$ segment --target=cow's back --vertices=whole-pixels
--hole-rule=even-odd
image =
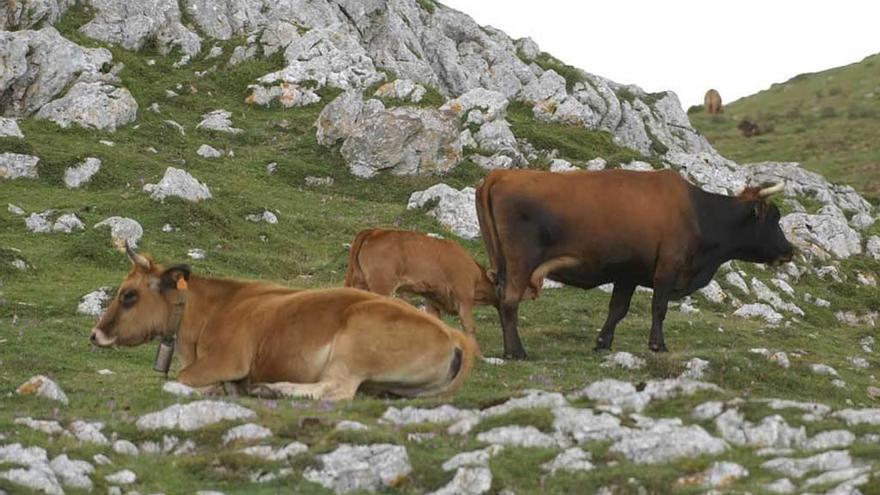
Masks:
[[[498,170],[491,173],[481,188],[478,208],[487,248],[496,268],[500,259],[528,264],[561,257],[571,256],[596,269],[619,263],[652,264],[664,242],[672,240],[688,242],[694,235],[695,221],[691,207],[688,183],[673,171],[644,172],[617,170],[554,173],[524,170]]]

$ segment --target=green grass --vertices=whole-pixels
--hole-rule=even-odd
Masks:
[[[553,70],[565,79],[567,88],[570,92],[577,82],[586,82],[586,77],[582,70],[564,63],[546,52],[542,52],[532,61],[544,70]]]
[[[802,74],[756,94],[725,105],[723,115],[709,116],[698,106],[688,111],[691,122],[724,155],[740,163],[763,161],[799,161],[807,168],[823,174],[830,180],[851,185],[875,202],[880,198],[880,148],[876,145],[880,130],[880,55],[872,55],[857,63],[816,73]],[[745,118],[756,122],[763,128],[772,125],[772,132],[746,139],[735,126]]]
[[[102,420],[110,431],[133,442],[160,441],[165,432],[139,432],[132,422],[141,415],[177,403],[178,399],[160,391],[163,378],[150,370],[155,347],[93,351],[86,340],[94,319],[74,314],[81,296],[101,286],[115,287],[129,270],[127,260],[111,246],[107,230],[92,230],[92,225],[112,214],[136,218],[146,230],[141,249],[166,262],[188,261],[199,274],[272,280],[298,287],[328,287],[342,284],[348,253],[345,245],[362,228],[388,226],[453,235],[421,211],[405,211],[408,196],[442,179],[386,176],[366,181],[351,177],[337,150],[318,146],[312,125],[323,105],[338,93],[322,89],[323,103],[307,108],[251,107],[244,103],[247,83],[281,66],[280,58],[258,59],[227,68],[224,60],[196,60],[179,70],[170,66],[177,56],[161,57],[152,46],[137,54],[109,47],[125,67],[121,77],[141,106],[137,122],[113,133],[59,128],[48,121],[22,120],[25,141],[2,139],[0,147],[40,156],[40,179],[0,183],[0,204],[12,202],[32,213],[50,208],[78,214],[88,229],[68,235],[27,233],[21,217],[0,213],[0,394],[0,429],[10,441],[46,447],[51,456],[64,452],[79,460],[109,449],[85,446],[64,438],[49,438],[13,424],[15,417],[55,418],[66,425],[75,419]],[[531,387],[568,393],[604,377],[635,382],[677,376],[686,360],[698,356],[713,363],[707,379],[725,388],[722,394],[705,394],[654,404],[645,413],[652,416],[684,416],[701,401],[715,398],[772,397],[822,401],[836,407],[870,405],[864,392],[878,363],[873,357],[868,372],[849,369],[846,356],[862,355],[857,343],[874,329],[840,327],[832,310],[876,308],[880,291],[805,277],[795,288],[832,301],[834,309],[818,309],[799,301],[809,314],[799,324],[771,329],[757,322],[732,319],[730,307],[715,307],[697,299],[701,313],[687,316],[671,308],[665,329],[671,353],[657,356],[646,352],[651,300],[643,292],[635,296],[630,314],[619,327],[613,346],[647,359],[648,367],[637,371],[603,368],[603,356],[591,352],[596,330],[604,320],[609,296],[601,291],[551,290],[520,308],[520,329],[531,359],[495,367],[480,363],[460,393],[448,402],[460,407],[486,408]],[[261,486],[248,482],[250,472],[284,465],[259,463],[219,446],[225,423],[191,433],[173,432],[177,437],[193,439],[200,448],[195,456],[110,456],[115,464],[97,468],[95,494],[107,491],[102,476],[129,467],[140,477],[132,489],[142,492],[191,493],[198,489],[215,489],[231,493],[322,492],[299,474],[320,454],[343,442],[389,442],[406,445],[415,471],[394,493],[419,493],[440,488],[453,477],[439,466],[457,452],[484,447],[471,436],[449,437],[441,425],[395,428],[376,422],[387,406],[436,406],[444,399],[402,400],[360,397],[354,402],[336,404],[238,399],[259,413],[260,421],[276,434],[270,442],[278,446],[297,439],[310,445],[310,454],[293,460],[294,476]],[[587,444],[599,468],[587,473],[546,475],[538,468],[557,454],[551,449],[508,449],[492,461],[495,492],[509,487],[519,493],[586,493],[605,485],[617,485],[622,493],[639,493],[638,485],[653,493],[694,493],[694,488],[669,489],[681,474],[697,472],[716,459],[702,458],[653,467],[635,466],[608,452],[608,443]],[[529,107],[512,103],[508,117],[517,136],[574,161],[605,157],[612,166],[640,158],[635,152],[615,146],[609,134],[534,122]],[[158,181],[167,166],[182,167],[210,186],[215,198],[195,205],[175,200],[155,203],[141,190],[144,183]],[[57,379],[72,401],[66,408],[37,398],[7,395],[37,372]],[[71,192],[62,185],[63,170],[90,155],[103,159],[103,168],[89,185]],[[479,343],[488,356],[500,356],[501,334],[495,310],[481,307],[476,313]],[[758,483],[773,480],[749,451],[734,449],[718,458],[744,463],[754,476],[735,485],[737,490],[759,492]],[[547,410],[515,412],[480,424],[480,430],[505,424],[531,425],[550,431],[553,419]],[[239,136],[196,131],[202,113],[220,108],[230,111]],[[753,347],[806,351],[785,371],[747,351]],[[467,161],[441,180],[456,187],[477,186],[485,172]],[[849,388],[839,389],[808,371],[814,361],[836,366]],[[84,18],[76,9],[60,28],[80,44],[99,46],[74,32]],[[279,211],[279,225],[252,224],[243,216],[267,208]],[[840,265],[845,274],[858,269],[880,271],[878,263],[859,256]],[[368,432],[335,432],[332,426],[341,419],[355,419],[371,426]],[[194,153],[203,142],[236,155],[207,161]],[[304,178],[311,175],[334,177],[333,187],[306,188]],[[852,453],[865,459],[880,460],[878,449],[861,446]],[[419,444],[406,440],[411,432],[438,432],[437,436]],[[486,257],[478,240],[461,243],[484,263]],[[208,251],[206,260],[187,260],[186,250],[197,247]],[[739,264],[752,275],[768,282],[771,272]],[[33,267],[25,272],[10,267],[11,261],[20,257]],[[170,118],[186,127],[185,137],[163,123]],[[0,480],[0,490],[20,494],[22,489]],[[194,75],[217,64],[218,70],[200,79]],[[278,162],[278,174],[267,175],[265,165]],[[146,110],[152,102],[160,103],[160,115]],[[167,222],[180,230],[164,234],[161,229]],[[227,54],[240,39],[222,43]],[[166,99],[165,89],[174,89],[181,96]],[[97,375],[103,367],[114,371],[114,375]],[[104,139],[115,142],[112,148],[97,143]]]

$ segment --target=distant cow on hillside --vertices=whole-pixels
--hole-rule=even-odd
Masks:
[[[345,282],[345,286],[371,291],[388,297],[398,291],[425,297],[429,313],[439,317],[442,312],[458,315],[465,331],[475,337],[475,323],[472,310],[475,305],[496,305],[495,289],[486,272],[461,245],[453,241],[433,238],[421,233],[399,230],[369,229],[359,232],[352,244]]]
[[[720,95],[718,91],[714,89],[709,89],[706,93],[704,97],[704,105],[706,113],[710,115],[717,115],[722,113],[722,101]]]

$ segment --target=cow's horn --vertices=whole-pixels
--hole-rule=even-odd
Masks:
[[[784,189],[784,182],[780,182],[775,185],[760,190],[759,195],[761,197],[768,197],[772,195],[776,194],[780,192]]]
[[[126,253],[131,262],[136,265],[146,270],[150,270],[150,263],[148,259],[142,255],[138,254],[132,249],[127,240],[124,243]]]

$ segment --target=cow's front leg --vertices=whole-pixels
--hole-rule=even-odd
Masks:
[[[224,359],[204,357],[192,362],[181,370],[178,375],[179,382],[196,389],[210,388],[216,385],[220,387],[224,387],[223,382],[236,382],[244,378],[247,374],[247,367],[236,364],[234,359]]]
[[[649,339],[649,350],[656,352],[668,352],[665,342],[663,332],[663,326],[668,306],[670,291],[668,287],[664,285],[655,284],[652,300],[652,324]]]
[[[594,350],[598,351],[611,349],[614,333],[617,325],[626,315],[629,309],[631,300],[635,289],[635,285],[623,283],[615,283],[611,298],[609,304],[609,310],[606,320],[596,341],[596,346]]]

